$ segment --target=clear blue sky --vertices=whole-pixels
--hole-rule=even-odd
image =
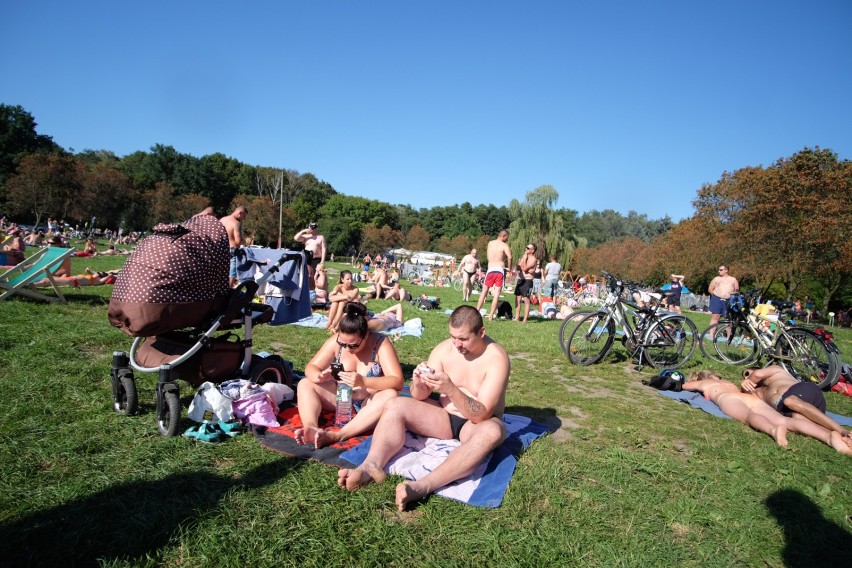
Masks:
[[[690,216],[696,191],[722,174],[749,165],[767,165],[807,147],[830,148],[846,160],[852,156],[852,2],[846,0],[672,1],[331,1],[50,1],[5,2],[0,47],[0,103],[21,105],[35,116],[39,130],[67,149],[108,149],[121,156],[161,143],[198,157],[218,151],[246,163],[311,172],[345,194],[422,207],[463,203],[504,205],[543,184],[552,184],[560,194],[559,206],[583,211],[610,209],[678,220]]]

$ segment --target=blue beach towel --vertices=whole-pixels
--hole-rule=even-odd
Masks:
[[[547,427],[524,416],[505,414],[503,419],[507,432],[507,439],[471,475],[439,490],[437,495],[475,506],[495,508],[500,505],[515,469],[519,455],[535,440],[549,431]],[[411,479],[422,478],[441,463],[460,442],[456,440],[440,440],[413,435],[407,432],[404,448],[385,466],[385,471]],[[366,458],[372,440],[371,436],[356,447],[345,452],[339,457],[359,466]]]

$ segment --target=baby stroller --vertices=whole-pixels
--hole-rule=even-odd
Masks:
[[[158,431],[164,436],[175,436],[179,431],[181,414],[180,391],[177,379],[183,379],[195,388],[207,381],[218,383],[234,378],[246,378],[258,384],[273,382],[292,384],[290,369],[279,356],[260,357],[252,353],[252,326],[270,322],[274,314],[273,307],[252,302],[258,287],[273,275],[284,262],[303,256],[285,253],[257,280],[245,281],[233,290],[228,286],[229,246],[226,229],[213,215],[200,214],[181,224],[157,225],[130,256],[117,279],[109,307],[108,317],[112,324],[134,338],[129,352],[117,351],[113,353],[111,379],[115,411],[128,415],[134,415],[138,409],[138,397],[133,371],[159,373],[156,389],[156,411]],[[244,327],[243,340],[232,331]]]

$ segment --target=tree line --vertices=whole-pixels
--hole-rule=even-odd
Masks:
[[[394,204],[338,193],[331,185],[312,174],[289,169],[249,165],[219,153],[198,157],[178,152],[175,148],[161,144],[120,157],[107,150],[65,151],[48,136],[37,134],[35,118],[20,106],[0,105],[0,209],[21,222],[40,224],[50,216],[83,227],[94,217],[96,227],[144,231],[159,223],[181,221],[210,205],[221,216],[244,204],[250,211],[243,228],[259,244],[276,246],[280,230],[283,245],[291,244],[293,235],[312,221],[318,222],[332,252],[341,256],[401,247],[463,255],[475,247],[481,248],[502,229],[515,225],[520,239],[535,237],[548,253],[558,254],[566,264],[574,247],[581,243],[594,245],[627,236],[649,239],[670,229],[671,219],[653,220],[632,211],[626,218],[613,210],[580,214],[570,209],[552,210],[558,196],[552,188],[531,192],[533,202],[521,204],[515,200],[507,206],[463,204],[416,209],[406,204]],[[539,218],[546,209],[549,226],[530,232],[520,228],[517,218],[529,205]]]
[[[612,210],[583,212],[555,207],[560,194],[547,184],[526,192],[524,201],[514,199],[506,206],[461,204],[420,209],[342,194],[313,174],[287,169],[246,164],[219,153],[197,158],[161,144],[121,157],[107,150],[66,151],[48,136],[36,133],[36,120],[22,107],[0,104],[0,210],[23,222],[38,223],[50,216],[81,226],[95,217],[97,227],[144,231],[158,223],[181,221],[210,205],[221,216],[244,204],[250,212],[243,226],[257,244],[276,246],[280,230],[283,247],[292,244],[292,235],[312,221],[318,222],[332,253],[348,256],[402,247],[414,250],[432,250],[461,256],[473,248],[482,249],[502,228],[510,228],[510,248],[518,258],[528,242],[536,243],[541,261],[555,255],[561,264],[575,273],[597,274],[602,268],[628,279],[663,284],[672,272],[688,275],[687,285],[697,292],[705,291],[719,263],[728,264],[743,287],[760,286],[787,300],[808,294],[822,300],[824,311],[832,301],[848,305],[852,299],[852,212],[852,164],[826,149],[806,148],[767,167],[749,167],[723,174],[717,182],[700,187],[693,202],[694,215],[676,224],[667,217],[655,220],[631,210],[626,216]]]
[[[573,259],[576,270],[592,272],[604,268],[627,278],[659,283],[667,281],[671,272],[688,275],[687,285],[698,293],[705,292],[720,263],[729,265],[731,274],[738,278],[742,289],[761,287],[777,299],[791,300],[808,295],[820,300],[823,312],[850,306],[852,298],[852,161],[839,159],[838,154],[826,149],[806,148],[792,156],[780,159],[768,167],[748,167],[732,172],[724,172],[717,182],[701,186],[693,203],[695,215],[673,226],[671,230],[648,241],[632,238],[613,240],[597,247],[578,250]]]

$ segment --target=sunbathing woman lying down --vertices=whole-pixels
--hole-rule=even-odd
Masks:
[[[795,432],[812,437],[830,446],[840,453],[852,455],[852,449],[849,438],[805,419],[785,417],[755,395],[741,392],[735,385],[721,379],[710,371],[705,370],[692,373],[688,381],[683,384],[683,390],[700,392],[709,400],[715,403],[727,415],[759,431],[771,435],[779,445],[785,448],[788,446],[787,432]]]
[[[94,272],[87,268],[87,273],[74,276],[55,276],[53,279],[57,286],[71,286],[76,288],[80,287],[106,285],[114,284],[119,271],[118,270],[103,272]],[[51,279],[45,278],[32,284],[33,287],[52,287]]]

